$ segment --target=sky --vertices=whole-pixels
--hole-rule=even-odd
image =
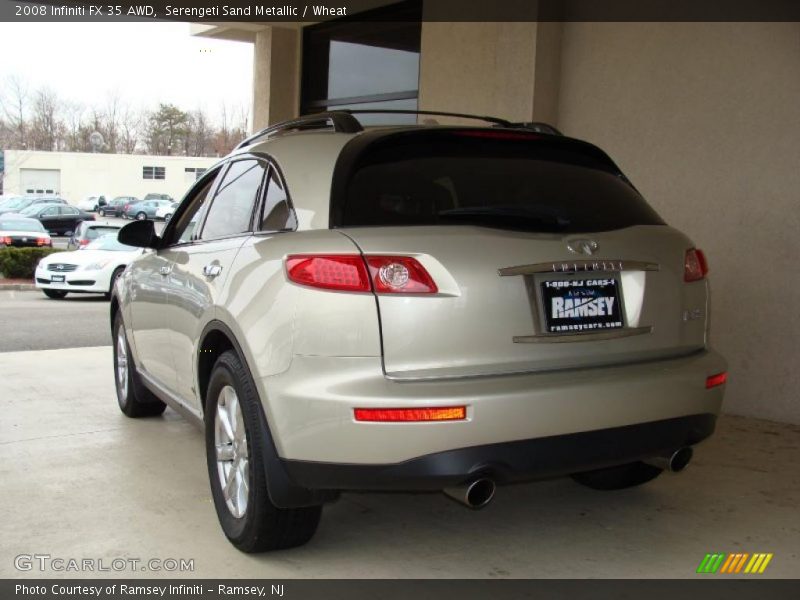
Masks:
[[[188,23],[0,23],[0,98],[4,91],[8,76],[15,75],[23,79],[32,91],[46,84],[62,99],[102,106],[114,91],[133,108],[152,109],[160,102],[170,102],[184,110],[205,109],[212,119],[217,119],[223,102],[230,107],[243,107],[249,112],[251,102],[253,51],[252,44],[190,36]]]

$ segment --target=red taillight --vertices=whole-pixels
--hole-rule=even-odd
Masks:
[[[415,258],[399,256],[379,256],[369,255],[365,257],[369,268],[374,288],[377,293],[392,293],[435,294],[438,290],[436,285],[424,267]]]
[[[705,387],[709,389],[725,384],[727,379],[727,372],[724,372],[713,375],[707,377]]]
[[[454,407],[418,408],[408,409],[393,408],[385,409],[363,408],[354,409],[355,421],[386,422],[410,422],[433,421],[449,421],[466,419],[466,406],[456,406]]]
[[[51,246],[52,244],[51,240],[46,238],[37,238],[37,246]]]
[[[404,256],[349,255],[289,255],[286,260],[288,278],[295,283],[324,289],[354,292],[369,292],[373,290],[377,293],[386,294],[392,293],[407,294],[435,294],[438,290],[436,285],[426,270],[415,258]]]
[[[1,240],[3,244],[7,245],[11,245],[12,243],[12,238],[10,237],[2,237],[4,238],[0,238],[0,242]]]
[[[89,240],[87,239],[82,239],[77,241],[80,246],[88,245],[89,244]]]
[[[690,282],[702,280],[708,274],[708,268],[706,259],[704,253],[698,249],[688,249],[685,255],[685,261],[684,282]]]
[[[371,288],[365,263],[360,255],[292,255],[287,257],[286,262],[287,273],[290,280],[302,285],[332,290],[360,292],[369,292]]]

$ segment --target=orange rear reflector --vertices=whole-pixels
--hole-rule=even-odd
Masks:
[[[461,406],[451,407],[421,408],[407,409],[390,408],[386,409],[360,408],[353,409],[356,421],[384,422],[408,422],[464,420],[466,416],[466,406]]]
[[[706,382],[706,389],[710,389],[721,385],[725,383],[727,379],[727,372],[724,372],[707,377]]]

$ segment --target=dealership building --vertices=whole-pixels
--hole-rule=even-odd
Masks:
[[[297,115],[337,108],[438,110],[496,116],[515,121],[546,121],[570,136],[588,140],[604,148],[668,223],[687,233],[709,257],[713,290],[712,344],[730,360],[730,377],[725,407],[728,412],[800,423],[800,370],[788,364],[797,356],[800,321],[792,307],[800,305],[800,280],[793,276],[797,271],[800,172],[800,22],[440,22],[425,20],[426,2],[370,2],[371,10],[383,11],[386,21],[330,20],[323,23],[229,23],[192,25],[194,35],[251,42],[254,50],[253,121],[256,129]]]
[[[122,154],[4,150],[3,155],[3,175],[2,188],[4,194],[54,194],[73,202],[92,195],[105,195],[110,198],[117,196],[132,196],[142,198],[149,193],[167,194],[179,200],[195,180],[210,166],[217,162],[218,158],[177,156],[158,156]]]

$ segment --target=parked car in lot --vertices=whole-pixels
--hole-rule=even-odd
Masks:
[[[563,136],[550,126],[481,118],[492,126],[402,126],[364,128],[353,111],[336,111],[276,125],[248,139],[197,181],[159,237],[150,220],[127,224],[118,234],[122,243],[152,249],[133,260],[115,287],[110,307],[119,409],[130,418],[160,414],[168,403],[203,427],[212,496],[223,533],[241,551],[251,552],[302,545],[314,535],[323,505],[345,490],[442,491],[471,508],[490,503],[497,484],[566,475],[591,488],[609,490],[644,484],[666,470],[681,471],[692,457],[692,446],[712,434],[725,390],[726,361],[709,346],[709,289],[705,256],[686,235],[664,223],[605,152],[590,143]]]
[[[37,220],[15,215],[0,216],[0,248],[5,247],[52,247],[52,242],[50,236],[41,223]]]
[[[76,207],[87,212],[97,212],[102,207],[106,205],[111,197],[105,194],[97,194],[95,195],[90,195],[81,200],[76,203]]]
[[[14,200],[21,198],[21,196],[10,194],[3,194],[5,195],[0,195],[0,208],[1,208],[7,203],[9,203]]]
[[[23,210],[35,205],[54,204],[67,204],[67,201],[59,197],[49,196],[25,196],[12,201],[0,208],[0,215],[13,213],[17,214],[21,214]]]
[[[140,202],[128,205],[123,215],[124,217],[138,220],[151,219],[156,219],[156,211],[161,207],[167,207],[172,205],[172,201],[168,200],[145,200]]]
[[[124,245],[113,236],[103,236],[91,242],[81,251],[60,252],[49,255],[40,260],[35,271],[35,285],[47,296],[54,299],[64,298],[69,293],[96,293],[109,294],[118,278],[128,264],[137,256],[142,253],[141,249]]]
[[[96,217],[92,214],[66,204],[48,204],[36,204],[30,206],[19,213],[23,216],[39,220],[48,232],[59,235],[72,235],[79,223],[86,221],[94,221]]]
[[[154,217],[157,220],[163,220],[168,223],[172,216],[179,205],[179,202],[174,202],[166,205],[159,206],[156,210]]]
[[[145,195],[144,199],[145,201],[152,200],[165,200],[170,202],[174,202],[174,199],[170,195],[162,193],[149,193]]]
[[[112,235],[116,237],[122,225],[117,225],[93,221],[86,221],[79,224],[68,241],[67,246],[67,250],[76,250],[84,247],[94,240],[107,235]]]
[[[103,206],[98,209],[99,214],[104,217],[109,216],[118,217],[123,216],[125,207],[127,205],[134,204],[140,202],[138,198],[130,196],[120,196],[113,199]]]

